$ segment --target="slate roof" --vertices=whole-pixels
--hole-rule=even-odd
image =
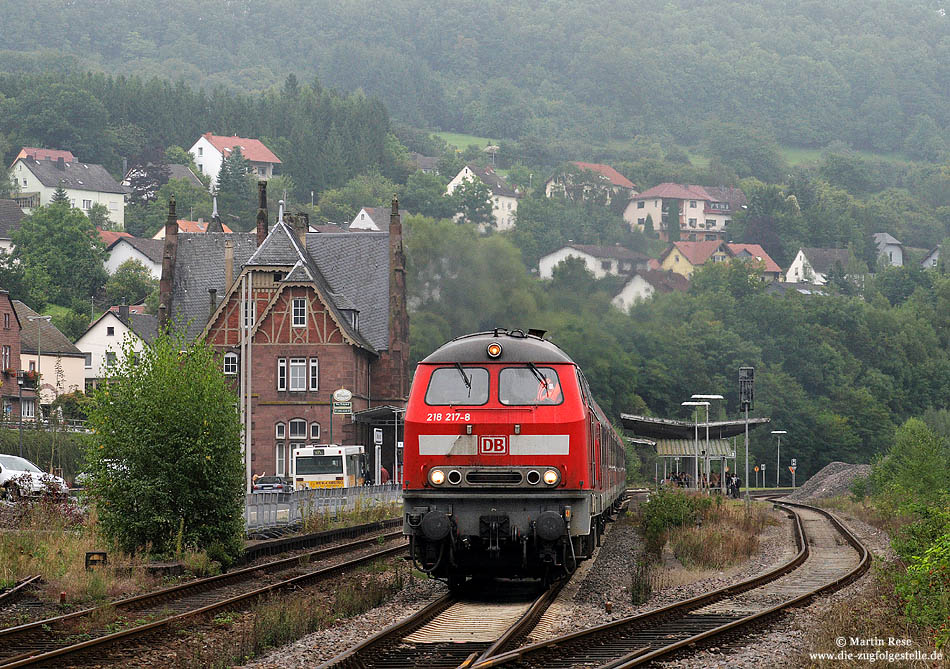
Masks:
[[[666,293],[675,291],[684,292],[688,290],[690,286],[689,280],[684,276],[671,271],[653,270],[637,271],[634,276],[638,275],[654,287],[657,292]]]
[[[825,276],[837,261],[843,269],[847,265],[849,258],[849,253],[847,249],[807,248],[802,248],[801,251],[805,256],[813,271]]]
[[[716,200],[700,186],[692,185],[684,185],[672,183],[661,183],[633,197],[632,199],[639,200],[653,199]]]
[[[172,316],[176,323],[184,327],[189,340],[196,338],[203,330],[209,318],[209,288],[215,288],[220,301],[230,287],[225,284],[224,241],[230,239],[234,245],[234,277],[239,276],[242,267],[256,249],[256,233],[246,233],[179,233],[174,279],[172,305]]]
[[[728,203],[730,211],[735,211],[747,205],[748,201],[742,189],[723,186],[712,187],[704,186],[703,190],[710,195],[712,201]],[[723,213],[722,210],[707,210],[714,213]]]
[[[484,182],[495,196],[503,196],[507,197],[520,198],[521,194],[510,188],[505,181],[500,178],[491,167],[482,168],[471,163],[466,166],[480,179]]]
[[[879,252],[883,250],[885,246],[890,245],[903,246],[901,242],[886,232],[879,233],[874,233],[872,236]]]
[[[267,147],[260,140],[235,136],[218,136],[209,132],[201,135],[206,139],[226,158],[231,155],[233,147],[240,147],[242,156],[251,162],[264,162],[280,164],[281,160]]]
[[[439,157],[432,157],[414,152],[410,152],[410,157],[418,170],[429,170],[436,171],[438,167]]]
[[[632,251],[624,247],[616,245],[612,246],[584,245],[571,243],[567,246],[597,258],[612,258],[620,260],[644,261],[648,258],[643,254]]]
[[[107,247],[110,251],[121,242],[124,242],[144,255],[154,263],[161,263],[163,258],[164,241],[148,238],[142,238],[131,236],[122,236],[117,238]]]
[[[201,181],[190,168],[184,165],[176,164],[168,164],[169,172],[169,179],[182,179],[197,187],[204,188],[204,185]]]
[[[635,184],[621,174],[611,166],[603,164],[596,164],[576,161],[571,163],[581,169],[596,172],[610,181],[612,185],[630,189],[632,190],[636,188]]]
[[[22,158],[22,162],[37,178],[47,188],[57,188],[61,184],[67,188],[95,192],[103,192],[124,194],[129,192],[127,188],[121,185],[100,165],[75,162],[63,162],[63,169],[59,169],[57,161],[45,159],[39,161],[29,158]]]
[[[364,212],[380,231],[388,231],[391,213],[391,209],[387,207],[363,207],[356,217],[350,225],[350,229],[357,232],[361,229],[352,226],[361,224],[360,215]],[[407,215],[406,212],[402,212],[403,216]]]
[[[0,238],[9,239],[14,231],[18,229],[21,221],[25,216],[21,209],[14,200],[0,199]]]
[[[158,319],[155,315],[136,313],[129,313],[128,317],[123,318],[118,312],[108,311],[147,344],[151,344],[157,336],[158,332]]]
[[[21,353],[36,355],[40,345],[42,355],[53,355],[69,357],[83,357],[83,353],[60,331],[50,322],[43,320],[30,321],[28,317],[41,315],[19,300],[12,300],[13,306],[21,325],[20,337]]]

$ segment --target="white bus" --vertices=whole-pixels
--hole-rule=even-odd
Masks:
[[[292,466],[291,473],[295,489],[349,487],[360,486],[364,484],[365,461],[364,446],[358,445],[319,444],[311,446],[295,448],[292,452]]]

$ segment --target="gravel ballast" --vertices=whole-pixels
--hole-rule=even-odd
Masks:
[[[865,477],[870,474],[871,466],[862,464],[850,464],[836,461],[828,464],[808,480],[797,490],[787,497],[791,501],[806,503],[816,500],[850,494],[850,486],[856,478]]]

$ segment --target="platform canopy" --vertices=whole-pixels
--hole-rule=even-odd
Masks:
[[[696,430],[698,425],[700,441],[704,442],[706,434],[706,424],[702,422],[684,421],[627,414],[621,413],[621,422],[625,432],[632,436],[656,439],[677,439],[694,440]],[[746,421],[742,420],[709,422],[709,439],[723,439],[743,434],[745,430]],[[769,423],[771,418],[764,417],[760,418],[750,418],[748,422],[750,430]]]
[[[658,439],[656,443],[658,457],[695,457],[697,445],[694,439]],[[735,452],[731,441],[724,439],[710,439],[709,446],[706,456],[714,458],[735,458]],[[698,446],[700,453],[707,448],[705,440],[701,437]]]

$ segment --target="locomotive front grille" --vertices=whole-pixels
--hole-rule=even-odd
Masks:
[[[471,485],[520,485],[523,480],[523,475],[521,471],[501,470],[476,470],[467,472],[465,476],[466,482]]]

